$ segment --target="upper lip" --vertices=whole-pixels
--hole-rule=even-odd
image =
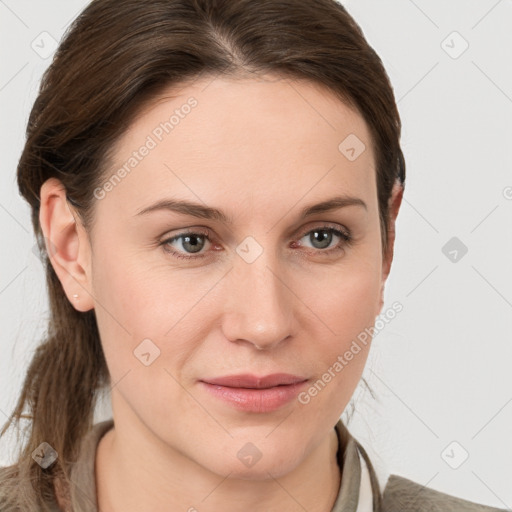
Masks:
[[[251,374],[242,374],[226,376],[215,378],[202,379],[202,381],[211,384],[228,387],[249,388],[254,388],[258,389],[274,387],[280,385],[289,385],[306,381],[307,378],[295,375],[284,373],[277,373],[264,376],[258,376]]]

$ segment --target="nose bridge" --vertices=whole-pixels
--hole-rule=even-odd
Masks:
[[[224,334],[230,341],[244,340],[255,345],[258,349],[270,348],[278,344],[291,334],[292,306],[293,295],[284,283],[285,280],[277,260],[268,251],[264,251],[252,262],[242,256],[236,255],[233,270],[229,274],[228,295],[223,323]]]

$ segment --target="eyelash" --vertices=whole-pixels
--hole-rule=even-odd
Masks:
[[[315,231],[329,231],[342,239],[336,246],[329,249],[311,249],[315,252],[321,253],[326,255],[330,255],[343,249],[347,246],[351,245],[353,241],[351,233],[347,230],[346,232],[328,225],[322,225],[324,226],[319,226],[302,233],[299,238],[301,238]],[[166,248],[168,244],[187,236],[202,236],[208,239],[211,244],[210,235],[208,231],[197,230],[197,231],[184,232],[161,241],[159,245],[163,247],[164,251],[174,257],[179,259],[192,260],[207,257],[207,254],[190,255],[186,255],[180,252]]]

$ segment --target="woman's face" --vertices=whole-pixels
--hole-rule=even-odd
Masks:
[[[275,79],[218,79],[203,78],[154,102],[134,121],[114,149],[108,183],[96,190],[95,224],[91,234],[91,249],[84,264],[91,296],[80,298],[94,307],[112,384],[112,403],[116,425],[169,453],[178,453],[217,474],[259,479],[288,473],[327,437],[348,403],[362,374],[370,343],[358,342],[358,335],[373,325],[381,307],[381,293],[385,276],[380,234],[374,154],[369,132],[363,118],[318,85]],[[222,377],[247,374],[258,377],[287,373],[304,383],[263,390],[236,390],[204,383]],[[237,384],[254,388],[257,381]],[[333,201],[330,208],[315,206]],[[169,208],[153,206],[167,201]]]

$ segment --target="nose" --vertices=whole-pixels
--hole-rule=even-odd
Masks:
[[[226,276],[228,280],[225,284],[225,304],[222,325],[223,335],[232,342],[249,344],[259,350],[268,350],[274,348],[285,341],[292,334],[293,306],[294,295],[283,272],[273,259],[267,257],[264,251],[255,262],[248,263],[241,258],[235,258],[234,268]]]

